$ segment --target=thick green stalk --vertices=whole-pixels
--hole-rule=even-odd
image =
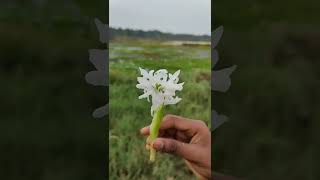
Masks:
[[[152,122],[150,126],[150,134],[148,138],[149,143],[150,142],[154,141],[157,137],[159,132],[160,125],[163,117],[164,111],[164,105],[162,105],[155,111]],[[156,151],[151,145],[150,147],[150,161],[153,162],[155,161]]]

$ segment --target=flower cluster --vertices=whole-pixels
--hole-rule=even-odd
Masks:
[[[176,91],[182,91],[184,82],[180,83],[178,83],[179,79],[180,70],[177,71],[173,74],[168,73],[168,71],[164,69],[161,69],[155,72],[154,70],[146,71],[145,69],[139,68],[142,76],[137,78],[138,84],[135,86],[139,89],[141,89],[145,92],[141,96],[140,94],[139,99],[147,98],[147,99],[150,103],[150,95],[152,99],[151,113],[152,117],[157,108],[161,105],[177,104],[182,99],[177,96],[176,95]]]

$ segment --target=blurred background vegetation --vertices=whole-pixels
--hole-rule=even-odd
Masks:
[[[320,2],[315,0],[297,1],[269,1],[259,0],[253,1],[245,0],[241,1],[231,0],[224,1],[217,0],[213,1],[213,30],[222,24],[225,28],[224,35],[218,47],[220,59],[215,69],[220,69],[234,64],[238,65],[238,69],[233,73],[231,89],[226,93],[212,93],[213,109],[230,117],[230,121],[222,126],[214,133],[213,146],[213,167],[215,171],[240,177],[263,180],[280,179],[300,180],[301,179],[312,180],[320,178],[318,169],[319,165],[316,140],[319,136],[320,98],[320,29],[319,12]]]
[[[94,109],[104,104],[107,100],[105,88],[91,86],[86,83],[84,79],[86,72],[94,70],[88,59],[88,49],[95,48],[103,48],[99,40],[98,32],[94,24],[94,18],[99,18],[102,22],[107,22],[107,2],[103,0],[88,1],[74,0],[36,0],[32,1],[14,0],[0,1],[0,79],[1,85],[0,92],[1,96],[0,105],[0,179],[6,180],[31,179],[51,180],[64,179],[104,179],[107,175],[107,142],[106,120],[94,120],[91,115]]]

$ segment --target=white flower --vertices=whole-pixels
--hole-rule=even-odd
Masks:
[[[177,71],[173,74],[168,73],[168,71],[164,69],[161,69],[155,72],[151,69],[148,73],[145,69],[139,68],[142,76],[137,78],[138,82],[139,83],[135,86],[139,89],[141,89],[145,92],[141,96],[140,94],[139,99],[147,98],[147,99],[150,103],[149,97],[151,96],[152,99],[151,114],[153,116],[155,110],[161,105],[177,104],[182,99],[175,95],[176,91],[182,91],[184,82],[178,84],[179,78],[180,70]]]

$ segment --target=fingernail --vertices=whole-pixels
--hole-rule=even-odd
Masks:
[[[162,149],[164,145],[162,141],[155,141],[152,143],[152,147],[158,150],[162,150]]]
[[[145,127],[141,129],[140,128],[140,133],[143,134],[145,134],[147,132],[148,128],[149,127]]]
[[[144,134],[145,128],[141,128],[140,131],[141,134]]]

